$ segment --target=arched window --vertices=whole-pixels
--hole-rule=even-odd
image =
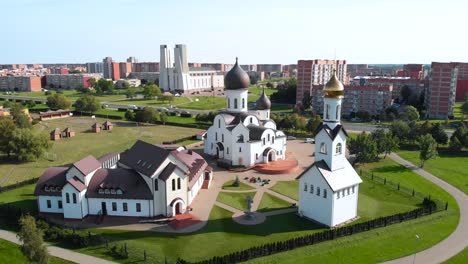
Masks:
[[[70,198],[69,193],[66,193],[66,203],[70,203]]]
[[[220,128],[221,122],[220,118],[219,120],[218,118],[218,128]]]
[[[317,187],[317,193],[316,191],[317,196],[320,196],[320,189],[321,188]]]
[[[215,139],[217,142],[218,139],[217,132],[215,132]]]
[[[73,193],[73,203],[76,204],[77,202],[77,200],[76,193]]]
[[[326,115],[325,119],[328,120],[330,119],[330,114],[329,116],[330,109],[330,105],[327,104],[326,106],[326,110],[325,117]]]
[[[342,152],[342,144],[340,143],[339,142],[336,146],[336,154],[341,154]]]
[[[181,179],[179,178],[177,178],[177,189],[180,190],[181,188]]]
[[[307,192],[307,183],[304,183],[304,191]]]
[[[245,98],[242,98],[242,108],[245,108]]]
[[[238,107],[238,101],[236,97],[234,100],[234,108],[237,109]]]
[[[313,194],[314,192],[314,185],[310,185],[310,193]]]
[[[327,191],[325,188],[323,191],[323,198],[327,198]]]
[[[175,191],[176,188],[175,183],[175,179],[172,179],[172,191]]]
[[[340,116],[340,105],[337,105],[336,108],[336,120],[339,120]]]
[[[326,146],[324,142],[323,141],[320,145],[320,153],[326,154]]]
[[[242,135],[238,135],[237,140],[237,142],[244,142],[244,136],[241,134]]]
[[[224,134],[220,135],[222,136],[222,142],[224,142]]]
[[[227,101],[227,105],[229,109],[230,107],[230,99],[228,97]]]

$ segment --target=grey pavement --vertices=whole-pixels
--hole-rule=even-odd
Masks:
[[[58,247],[48,245],[47,247],[50,255],[70,261],[77,263],[82,263],[105,264],[109,264],[116,263],[110,261],[87,255],[79,253],[73,251]],[[21,245],[21,243],[17,237],[15,233],[8,231],[4,230],[0,230],[0,238],[11,242],[16,244]]]
[[[400,164],[408,168],[437,185],[452,195],[458,203],[460,210],[460,217],[458,225],[455,231],[442,241],[430,248],[412,255],[386,262],[386,264],[399,264],[418,263],[422,264],[439,263],[443,262],[465,249],[468,245],[468,198],[463,192],[444,181],[438,178],[417,166],[405,160],[393,152],[389,157]]]

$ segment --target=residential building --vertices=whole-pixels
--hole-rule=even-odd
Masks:
[[[399,77],[409,77],[412,79],[421,80],[423,77],[424,69],[424,65],[422,64],[404,64],[402,70],[398,70],[396,74]]]
[[[430,75],[429,86],[426,92],[425,96],[427,112],[427,116],[430,118],[444,119],[453,117],[454,113],[454,108],[456,95],[458,74],[459,70],[458,63],[452,62],[446,63],[432,62]]]
[[[122,153],[110,153],[98,159],[89,156],[69,166],[57,167],[49,167],[38,180],[34,193],[37,197],[38,209],[41,214],[62,214],[65,220],[82,219],[90,215],[102,215],[132,217],[170,217],[186,212],[201,188],[208,188],[212,179],[212,169],[200,155],[193,151],[180,147],[160,145],[154,145],[138,140],[131,148]]]
[[[45,76],[46,81],[46,85],[50,88],[73,89],[81,88],[85,87],[86,88],[90,86],[88,80],[92,78],[99,79],[101,75],[99,74],[70,74],[66,75],[56,74],[49,74]]]
[[[136,62],[138,63],[133,63],[133,67],[132,71],[135,72],[159,72],[160,70],[159,63],[157,62]]]
[[[52,67],[54,68],[49,68],[50,75],[51,74],[69,74],[69,69],[64,67]]]
[[[0,76],[0,90],[3,91],[19,91],[23,92],[40,91],[42,90],[41,79],[40,77],[36,76]]]
[[[205,136],[204,153],[216,157],[219,165],[229,167],[234,166],[249,167],[258,163],[266,163],[277,160],[285,159],[286,155],[286,137],[284,133],[276,128],[276,123],[271,119],[270,115],[271,103],[264,91],[256,103],[256,110],[249,111],[248,106],[248,88],[250,84],[250,80],[248,74],[238,65],[237,58],[235,65],[226,75],[224,79],[224,84],[226,91],[226,102],[227,108],[214,117],[213,125],[208,130]]]
[[[127,62],[129,63],[133,63],[131,64],[136,63],[139,61],[135,58],[137,57],[130,56],[132,57],[127,58]]]
[[[257,64],[257,71],[261,72],[265,72],[269,74],[275,72],[283,72],[283,65],[281,64]]]
[[[103,73],[104,69],[103,68],[103,62],[93,62],[89,63],[86,63],[87,71],[89,73]]]
[[[342,99],[344,94],[344,87],[334,73],[323,89],[324,95],[324,117],[323,122],[315,137],[315,147],[314,154],[315,162],[301,174],[297,178],[299,181],[299,204],[298,211],[299,215],[313,220],[327,226],[332,227],[339,225],[357,218],[359,184],[363,182],[346,157],[346,140],[348,135],[344,127],[340,124]]]
[[[128,62],[120,62],[119,64],[119,68],[120,78],[118,79],[124,79],[128,78],[129,75],[132,71],[132,63]]]
[[[104,79],[112,79],[113,75],[113,62],[111,57],[105,57],[103,60],[103,75]]]
[[[296,104],[302,104],[302,100],[305,92],[310,93],[313,85],[322,85],[326,83],[330,79],[333,68],[337,71],[337,76],[340,81],[347,84],[346,80],[347,72],[347,65],[345,60],[317,60],[298,60],[298,71],[296,99]]]

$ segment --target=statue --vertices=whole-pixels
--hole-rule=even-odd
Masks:
[[[247,202],[247,211],[243,212],[245,213],[245,218],[248,220],[253,220],[255,218],[255,214],[250,210],[252,210],[252,206],[253,200],[250,195],[248,195],[246,200]]]

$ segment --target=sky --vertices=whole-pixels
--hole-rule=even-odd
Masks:
[[[210,62],[233,63],[237,55],[241,64],[268,63],[295,64],[299,59],[345,59],[349,63],[429,63],[433,61],[459,61],[468,62],[468,0],[320,0],[229,0],[14,0],[0,0],[0,64],[19,63],[79,63],[100,61],[108,55],[116,61],[123,61],[130,56],[135,56],[140,61],[159,61],[159,46],[164,43],[172,47],[176,44],[186,44],[189,62]]]

